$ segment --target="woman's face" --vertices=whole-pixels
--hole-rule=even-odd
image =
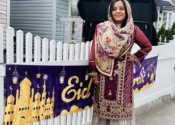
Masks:
[[[121,22],[125,19],[126,15],[124,5],[122,1],[117,1],[117,3],[116,1],[112,10],[112,16],[115,23],[123,23]]]

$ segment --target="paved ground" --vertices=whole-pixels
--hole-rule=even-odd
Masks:
[[[138,116],[137,114],[136,117],[136,125],[175,125],[175,100],[172,100],[161,104],[157,106],[156,106],[149,111],[147,112],[145,112]]]

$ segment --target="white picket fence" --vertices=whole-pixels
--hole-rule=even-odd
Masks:
[[[152,47],[152,51],[148,54],[146,58],[150,58],[153,57],[158,56],[158,61],[156,73],[156,79],[155,84],[148,88],[139,92],[134,94],[135,109],[143,105],[153,101],[165,95],[171,95],[172,98],[175,97],[175,58],[175,48],[174,50],[175,44],[175,39],[171,41],[170,42],[163,45],[158,46],[154,46]],[[132,53],[136,52],[140,48],[136,45],[134,45],[132,49]]]
[[[73,45],[63,44],[61,42],[57,42],[53,40],[49,42],[47,38],[42,39],[38,36],[34,37],[34,49],[32,47],[33,35],[30,33],[25,34],[25,42],[24,41],[24,35],[22,31],[16,31],[16,54],[14,54],[14,49],[13,38],[14,32],[13,28],[9,27],[7,29],[7,40],[6,38],[7,46],[7,57],[6,55],[7,60],[7,64],[35,65],[88,65],[88,58],[89,56],[91,43],[89,42],[78,44]],[[152,86],[140,92],[134,94],[135,108],[150,102],[162,96],[170,94],[173,96],[173,93],[175,89],[174,71],[175,61],[175,41],[171,41],[171,42],[164,45],[160,46],[153,47],[152,52],[146,58],[150,58],[158,55],[158,62],[156,78],[156,83]],[[85,110],[79,112],[43,121],[34,123],[27,125],[91,125],[92,118],[92,114],[93,108]],[[4,122],[3,121],[3,115],[4,93],[4,87],[5,67],[2,65],[0,65],[0,123]],[[3,56],[3,28],[0,24],[0,63],[4,63]],[[132,50],[132,54],[140,48],[135,44]],[[23,43],[26,43],[24,49]],[[23,58],[26,58],[24,63]],[[25,55],[23,52],[25,48]],[[32,49],[35,51],[32,53]],[[34,59],[34,61],[31,60]]]

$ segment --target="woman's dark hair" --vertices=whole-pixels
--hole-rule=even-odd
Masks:
[[[127,22],[128,17],[127,8],[125,3],[124,0],[112,0],[110,7],[110,14],[113,20],[114,21],[113,17],[112,17],[112,13],[115,2],[122,1],[124,5],[125,13],[126,16],[124,20],[122,21],[121,28],[125,27]]]

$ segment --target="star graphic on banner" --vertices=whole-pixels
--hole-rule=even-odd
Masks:
[[[41,76],[41,74],[39,73],[35,75],[37,76],[35,77],[40,78]]]
[[[43,79],[46,80],[47,80],[49,76],[46,74],[44,74]]]

